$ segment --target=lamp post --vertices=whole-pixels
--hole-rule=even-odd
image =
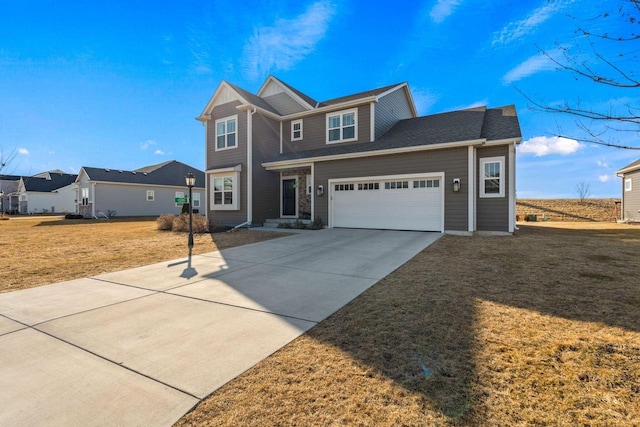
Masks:
[[[185,178],[186,184],[189,189],[188,204],[189,202],[189,232],[188,245],[190,252],[194,245],[193,237],[192,220],[192,189],[195,185],[196,178],[190,171]]]

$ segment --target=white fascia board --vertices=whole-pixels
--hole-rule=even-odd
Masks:
[[[166,185],[159,184],[131,183],[118,182],[106,181],[97,181],[91,180],[89,181],[93,186],[101,184],[116,185],[129,186],[151,188],[149,187],[158,188],[186,188],[186,183],[184,186]],[[205,189],[204,185],[203,187],[198,186],[194,186],[193,189],[199,189],[203,190]]]
[[[268,170],[275,170],[301,166],[315,162],[339,160],[368,157],[414,152],[427,151],[442,149],[462,147],[473,145],[482,145],[485,141],[483,138],[477,140],[463,141],[448,143],[429,145],[414,146],[390,149],[352,153],[336,155],[307,158],[262,163],[263,167]]]
[[[624,174],[635,171],[640,170],[640,164],[633,166],[624,168],[617,171],[616,172],[617,176],[618,176],[622,178]]]
[[[519,144],[522,140],[521,136],[517,138],[511,138],[496,140],[487,141],[484,145],[489,146],[503,145],[512,144]]]
[[[235,108],[241,111],[248,111],[246,110],[259,112],[263,115],[273,119],[281,121],[283,117],[279,115],[269,111],[262,108],[249,103],[246,103],[239,105]]]
[[[242,164],[238,164],[238,165],[231,167],[212,169],[210,169],[204,172],[207,174],[217,174],[222,173],[237,172],[241,172],[242,168]]]

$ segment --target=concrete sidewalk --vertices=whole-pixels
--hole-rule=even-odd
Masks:
[[[399,267],[441,236],[437,233],[339,229],[326,229],[163,263],[0,295],[0,426],[36,425],[60,426],[79,425],[171,425],[201,400],[221,386],[288,343],[336,311],[372,285]]]

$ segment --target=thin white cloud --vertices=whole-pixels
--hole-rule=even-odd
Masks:
[[[529,139],[521,143],[518,152],[523,153],[532,154],[537,157],[555,154],[566,155],[572,154],[578,151],[583,146],[577,140],[561,137],[554,137],[538,136]]]
[[[604,160],[597,160],[597,165],[601,167],[608,168],[610,166],[609,163]]]
[[[610,176],[608,175],[599,175],[599,181],[603,183],[608,182],[610,180]]]
[[[433,106],[438,101],[439,97],[427,90],[417,88],[411,89],[413,99],[419,116],[427,113]]]
[[[157,149],[154,153],[154,154],[159,155],[164,155],[165,153],[165,152],[159,149]]]
[[[145,141],[140,144],[140,149],[142,150],[146,150],[155,145],[156,145],[156,142],[154,140],[150,139]]]
[[[19,154],[24,155],[29,155],[29,151],[25,148],[19,148],[18,151]]]
[[[572,4],[574,0],[561,0],[559,1],[551,1],[547,2],[542,6],[534,10],[527,16],[523,19],[509,23],[501,30],[495,33],[492,41],[492,45],[497,45],[508,44],[516,40],[521,39],[537,30],[538,27],[556,14]]]
[[[557,65],[546,56],[543,54],[539,54],[529,58],[509,71],[503,76],[502,81],[505,85],[510,84],[537,73],[556,69]],[[554,51],[549,54],[552,55],[557,54],[557,51]]]
[[[429,15],[432,21],[436,23],[440,23],[454,12],[455,8],[459,6],[462,0],[437,0],[437,2],[431,10]]]
[[[257,27],[244,48],[243,56],[247,74],[252,79],[259,79],[274,70],[288,70],[311,53],[326,34],[331,19],[335,12],[335,6],[328,0],[323,0],[311,4],[304,13],[291,19],[279,19],[271,26]]]

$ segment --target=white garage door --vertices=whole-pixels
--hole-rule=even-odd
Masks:
[[[435,231],[443,231],[443,183],[440,176],[421,176],[420,177],[387,179],[387,178],[331,182],[331,193],[332,227]]]

